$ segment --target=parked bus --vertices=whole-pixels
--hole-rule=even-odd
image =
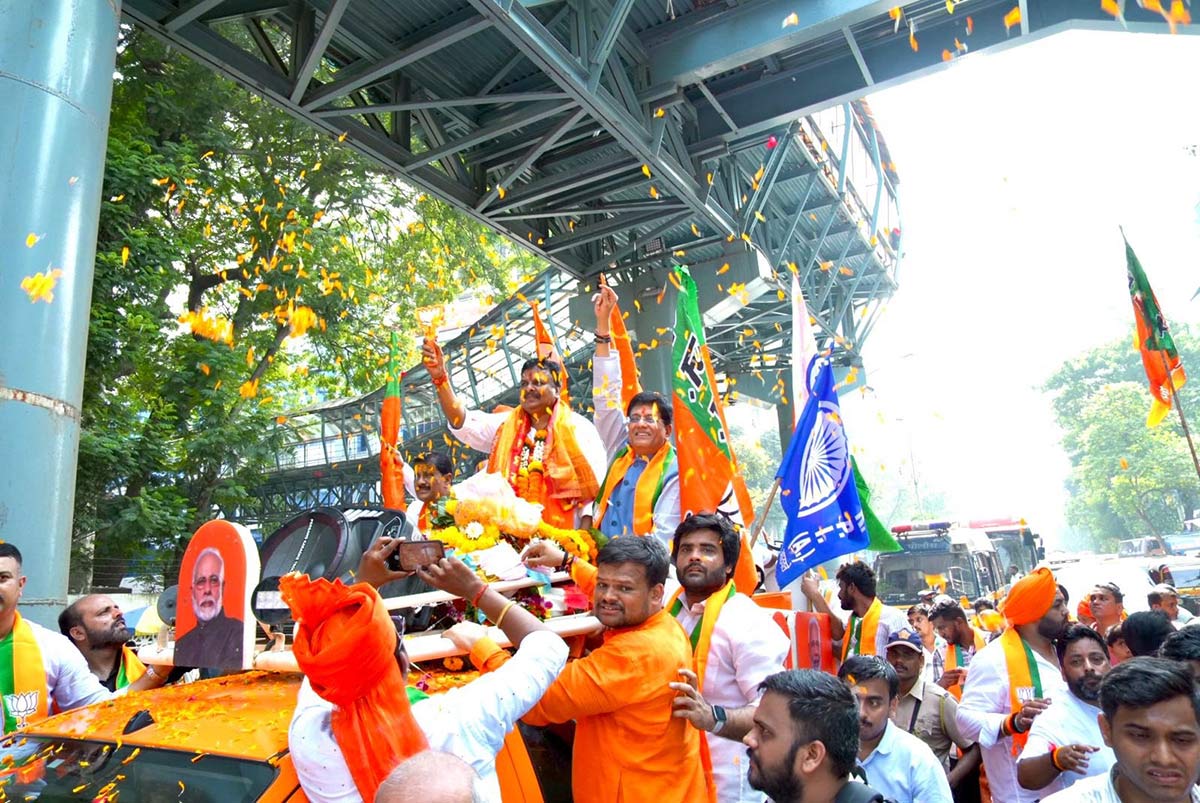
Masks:
[[[892,530],[904,551],[879,554],[875,563],[879,596],[885,604],[903,606],[918,603],[921,591],[940,585],[944,592],[955,598],[964,597],[971,599],[995,594],[1005,582],[996,547],[983,530],[958,526],[950,522],[930,522],[926,523],[894,526]]]
[[[1040,535],[1033,532],[1024,519],[991,519],[969,521],[967,527],[983,530],[995,546],[1006,582],[1009,578],[1011,566],[1015,566],[1019,574],[1023,575],[1033,570],[1045,557],[1045,552]]]

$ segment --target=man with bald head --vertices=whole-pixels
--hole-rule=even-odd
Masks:
[[[486,799],[477,783],[479,779],[472,767],[454,755],[440,751],[426,750],[412,756],[399,764],[380,785],[374,799],[375,803],[483,803]]]
[[[83,655],[91,671],[105,688],[112,692],[126,687],[148,673],[160,681],[166,677],[152,667],[147,668],[126,644],[133,636],[133,630],[127,626],[120,608],[109,596],[92,593],[78,599],[61,612],[58,619],[60,632],[76,646]]]
[[[175,642],[174,660],[177,665],[200,667],[231,667],[241,664],[243,647],[243,620],[229,617],[225,614],[223,596],[225,585],[224,561],[219,551],[210,547],[201,551],[194,564],[190,597],[197,624]]]

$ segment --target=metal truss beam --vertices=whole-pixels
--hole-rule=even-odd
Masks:
[[[717,230],[736,235],[736,222],[725,210],[706,204],[694,179],[686,169],[654,147],[644,126],[602,91],[589,91],[587,73],[575,59],[538,21],[526,8],[510,5],[510,0],[470,0],[473,7],[492,21],[517,49],[526,53],[534,64],[566,91],[627,150],[643,163],[650,165],[657,181],[673,195],[681,199],[700,217]]]
[[[477,210],[481,211],[497,197],[503,188],[511,187],[516,180],[526,171],[548,150],[555,145],[562,136],[579,122],[585,115],[584,110],[577,110],[566,117],[548,132],[523,156],[521,160],[500,179],[480,200],[475,206]]]
[[[305,93],[345,12],[351,0],[335,0],[326,14],[324,22],[319,33],[308,49],[297,71],[294,84],[289,96],[292,103],[298,103]]]

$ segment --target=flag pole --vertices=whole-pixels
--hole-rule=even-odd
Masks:
[[[756,520],[750,541],[750,547],[753,548],[765,524],[765,518],[773,503],[775,496],[781,485],[781,479],[777,476],[770,491],[767,499],[759,513]]]
[[[1173,376],[1166,359],[1164,352],[1159,351],[1171,390],[1173,404],[1176,408],[1191,455],[1198,479],[1200,479],[1200,462],[1185,416],[1180,398],[1173,380]]]

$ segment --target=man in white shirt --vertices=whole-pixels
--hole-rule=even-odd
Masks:
[[[831,636],[836,648],[840,643],[840,654],[843,661],[851,655],[868,655],[883,656],[891,633],[907,629],[908,623],[905,613],[896,608],[882,604],[876,595],[876,577],[874,571],[861,561],[841,565],[836,575],[839,603],[842,610],[850,612],[849,622],[845,623],[833,612],[821,593],[814,575],[806,574],[800,587],[815,612],[830,614]]]
[[[1099,728],[1104,741],[1115,753],[1116,763],[1108,772],[1079,781],[1067,789],[1043,799],[1047,803],[1200,803],[1200,792],[1195,785],[1200,779],[1200,693],[1187,666],[1178,662],[1157,658],[1135,657],[1113,668],[1101,685]]]
[[[1067,788],[1083,778],[1106,774],[1116,760],[1111,748],[1104,745],[1098,722],[1100,686],[1110,667],[1106,644],[1100,635],[1086,625],[1072,624],[1055,645],[1068,693],[1061,695],[1050,708],[1036,718],[1018,762],[1018,780],[1025,789],[1037,791],[1043,798]]]
[[[691,637],[693,650],[706,649],[702,662],[697,652],[695,666],[705,672],[698,681],[694,673],[686,672],[687,683],[670,684],[681,695],[675,700],[676,716],[684,717],[705,734],[712,762],[718,803],[765,803],[766,795],[748,786],[745,748],[739,742],[751,729],[765,678],[782,670],[790,641],[768,612],[743,593],[735,592],[731,579],[739,554],[740,540],[727,518],[719,515],[691,515],[680,524],[673,537],[673,561],[681,588],[666,607]]]
[[[347,763],[347,755],[354,759],[358,746],[340,746],[332,728],[333,703],[318,694],[308,676],[312,670],[302,655],[340,652],[346,654],[345,667],[331,678],[323,676],[318,687],[328,696],[339,696],[341,679],[348,685],[363,680],[356,675],[378,662],[368,654],[373,643],[392,641],[400,671],[396,688],[377,689],[387,695],[409,696],[412,715],[430,749],[447,752],[467,762],[479,774],[487,803],[501,803],[494,761],[506,735],[529,709],[536,704],[561,671],[568,655],[565,643],[531,614],[484,585],[473,572],[456,559],[445,559],[417,573],[429,585],[472,601],[493,621],[500,618],[502,631],[518,649],[514,657],[498,669],[447,693],[424,698],[404,686],[409,664],[402,637],[377,631],[391,627],[386,618],[372,617],[365,626],[373,629],[368,638],[348,626],[361,621],[338,610],[329,624],[304,622],[300,603],[284,594],[313,647],[295,654],[305,674],[289,730],[289,747],[298,778],[309,801],[347,803],[374,798],[374,791],[365,794]],[[386,558],[399,542],[381,537],[364,555],[356,577],[375,588],[406,575],[387,569]],[[478,640],[472,633],[464,637],[452,627],[445,635],[467,649]],[[383,605],[375,594],[374,604]]]
[[[909,608],[906,615],[911,629],[920,639],[924,655],[922,679],[931,683],[936,683],[944,670],[944,655],[947,642],[936,630],[929,618],[932,605],[922,602]]]
[[[952,796],[944,768],[927,744],[893,724],[890,719],[898,703],[899,680],[895,670],[884,660],[876,656],[851,656],[842,665],[837,676],[848,684],[858,703],[859,715],[859,742],[858,757],[870,786],[897,803],[951,803]]]
[[[1036,716],[1067,691],[1052,644],[1065,630],[1067,619],[1066,603],[1049,569],[1041,568],[1023,577],[1012,586],[1002,609],[1011,627],[976,654],[971,663],[957,714],[957,722],[964,736],[980,743],[985,771],[994,803],[1023,803],[1036,800],[1038,796],[1021,788],[1016,778],[1016,759]]]
[[[444,356],[436,342],[427,338],[423,345],[423,363],[429,373],[452,434],[468,446],[489,455],[487,471],[503,475],[521,498],[543,506],[543,520],[554,527],[579,527],[595,498],[607,469],[607,453],[594,424],[561,401],[563,366],[551,358],[530,358],[520,367],[520,406],[512,411],[490,413],[468,408],[457,398],[449,382]]]
[[[619,357],[613,353],[610,319],[618,301],[615,291],[601,283],[594,299],[596,346],[593,358],[594,423],[606,449],[610,465],[601,485],[592,522],[606,536],[613,537],[624,534],[655,535],[670,549],[672,536],[680,521],[681,511],[678,465],[671,442],[672,409],[670,401],[658,393],[645,391],[631,398],[627,407],[623,402],[624,379]]]
[[[440,452],[428,452],[419,456],[411,467],[405,462],[402,469],[407,490],[416,498],[407,506],[406,515],[413,523],[418,532],[427,538],[431,528],[430,523],[438,502],[450,494],[454,476],[454,464],[448,455]]]

